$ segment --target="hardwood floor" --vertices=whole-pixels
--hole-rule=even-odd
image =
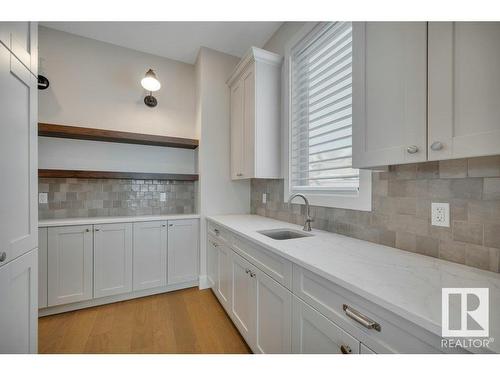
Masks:
[[[39,353],[246,353],[250,353],[250,350],[210,289],[202,290],[191,288],[183,290],[167,293],[96,307],[45,317],[39,319]]]

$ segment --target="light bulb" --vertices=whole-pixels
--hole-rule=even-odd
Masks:
[[[145,76],[141,81],[141,84],[144,89],[151,92],[157,91],[161,88],[161,84],[158,80],[155,73],[154,74],[153,70],[149,69]]]

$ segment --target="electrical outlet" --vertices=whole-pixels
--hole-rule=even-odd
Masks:
[[[431,203],[432,218],[431,222],[433,226],[450,227],[450,220],[449,203]]]
[[[165,202],[166,200],[166,194],[165,192],[161,192],[160,195],[160,200],[161,202]]]
[[[266,204],[267,202],[267,193],[263,193],[262,196],[262,204]]]
[[[44,192],[40,192],[42,193],[39,193],[39,204],[47,204],[48,202],[48,193]]]

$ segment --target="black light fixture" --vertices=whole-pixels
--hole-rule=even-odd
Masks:
[[[161,88],[161,84],[158,79],[156,75],[152,69],[149,69],[146,73],[145,77],[141,81],[142,86],[145,90],[149,91],[149,95],[144,98],[144,103],[149,107],[155,107],[157,104],[157,99],[151,93],[157,91]]]
[[[38,75],[38,89],[40,90],[44,90],[48,88],[50,84],[48,79],[44,76],[42,75]]]

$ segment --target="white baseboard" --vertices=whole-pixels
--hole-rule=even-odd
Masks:
[[[211,283],[209,282],[208,277],[207,275],[200,275],[199,278],[199,289],[201,290],[206,289],[211,287]]]
[[[112,296],[99,298],[68,304],[44,308],[39,310],[38,316],[40,317],[72,311],[97,306],[117,302],[158,294],[193,287],[198,286],[199,282],[196,280],[166,286],[138,291]]]

